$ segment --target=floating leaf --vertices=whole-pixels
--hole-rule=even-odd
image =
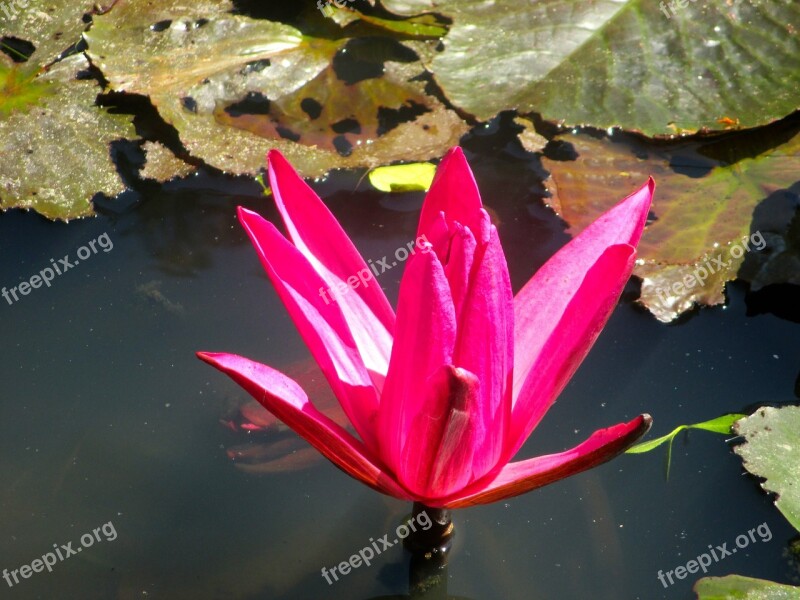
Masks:
[[[432,62],[431,69],[447,97],[457,106],[485,120],[506,109],[540,113],[546,119],[572,125],[588,124],[604,129],[617,126],[651,135],[703,128],[721,129],[730,121],[747,128],[767,123],[793,112],[800,103],[797,92],[800,87],[800,45],[795,34],[800,25],[800,4],[794,1],[661,3],[649,0],[542,0],[535,2],[487,2],[476,0],[382,0],[384,7],[402,16],[434,11],[454,20],[444,41],[444,50]],[[659,7],[679,4],[669,19]]]
[[[697,429],[724,434],[730,434],[732,425],[740,419],[746,416],[742,414],[727,414],[708,421],[689,425],[683,425],[679,426],[669,433],[658,438],[637,444],[628,449],[625,453],[634,454],[638,454],[650,451],[665,443],[668,444],[666,463],[666,473],[668,479],[671,462],[672,443],[677,435],[682,431],[692,429]]]
[[[76,74],[89,66],[84,55],[74,55],[54,65],[48,72],[36,78],[38,83],[50,86],[50,93],[42,97],[37,105],[25,112],[19,111],[0,119],[0,202],[0,208],[31,208],[49,218],[65,220],[93,214],[91,199],[98,191],[114,197],[124,189],[110,155],[110,142],[123,138],[135,138],[135,132],[129,116],[113,115],[93,104],[100,89],[92,80],[76,80]]]
[[[736,575],[729,575],[724,577],[706,577],[699,580],[694,587],[698,600],[800,600],[800,587],[785,585],[769,581]]]
[[[742,457],[746,469],[753,474],[764,479],[763,488],[778,495],[775,504],[796,530],[800,531],[800,406],[787,406],[782,408],[765,407],[758,410],[751,416],[739,422],[734,429],[740,435],[745,436],[746,442],[736,447],[734,451]]]
[[[432,183],[435,172],[436,166],[430,163],[411,163],[413,164],[394,165],[377,168],[369,172],[369,179],[371,184],[380,191],[391,192],[427,191]]]
[[[626,143],[617,143],[584,135],[567,135],[557,139],[569,142],[579,154],[576,160],[562,162],[543,157],[543,164],[552,173],[549,188],[553,196],[550,205],[570,226],[570,233],[576,234],[624,195],[633,191],[651,175],[656,179],[657,187],[652,211],[658,219],[647,227],[639,246],[639,260],[633,273],[643,279],[640,300],[660,321],[669,322],[692,307],[694,303],[712,305],[724,303],[724,283],[734,279],[746,253],[763,249],[762,240],[750,228],[753,209],[763,198],[776,189],[787,188],[799,179],[800,135],[796,135],[787,142],[759,156],[742,160],[732,165],[713,168],[704,176],[692,177],[672,170],[670,153],[640,150],[635,154]]]
[[[291,26],[226,13],[207,5],[191,5],[175,0],[163,4],[125,3],[97,19],[86,36],[89,54],[114,89],[148,95],[166,121],[175,127],[189,153],[224,171],[253,174],[262,167],[265,153],[272,148],[280,149],[304,176],[316,176],[338,167],[373,167],[400,159],[423,160],[442,155],[467,129],[458,115],[425,93],[423,82],[413,80],[425,70],[419,63],[378,62],[375,77],[349,82],[338,78],[334,65],[348,41],[307,38]],[[395,117],[399,124],[389,123]]]

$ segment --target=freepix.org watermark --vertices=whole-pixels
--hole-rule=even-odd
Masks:
[[[30,0],[6,0],[0,1],[0,10],[11,20],[15,20],[19,12],[17,9],[26,9],[30,3]]]
[[[396,538],[391,541],[388,539],[390,534],[385,535],[376,541],[372,538],[368,538],[371,544],[359,550],[357,554],[353,554],[350,558],[329,569],[322,567],[321,574],[330,586],[340,577],[346,575],[352,570],[364,564],[369,566],[374,558],[385,550],[395,545],[417,530],[416,526],[420,525],[423,531],[430,529],[434,523],[426,512],[422,511],[406,522],[398,525],[395,532]],[[338,568],[339,576],[336,574]]]
[[[32,276],[28,280],[8,289],[3,286],[0,294],[10,306],[22,296],[28,295],[33,289],[40,288],[43,284],[49,287],[57,275],[61,275],[79,264],[81,260],[85,260],[98,253],[100,248],[106,253],[113,249],[113,243],[107,233],[103,233],[95,239],[90,241],[76,250],[77,259],[71,261],[70,256],[66,255],[57,261],[51,257],[50,261],[51,265],[39,271],[39,273]]]
[[[670,302],[669,295],[681,295],[697,286],[703,287],[707,279],[712,275],[731,266],[731,260],[723,260],[723,255],[720,253],[697,266],[691,274],[685,275],[682,281],[673,282],[670,287],[656,287],[656,293],[664,306],[668,306]],[[751,243],[755,250],[760,251],[766,247],[766,241],[759,230],[750,235],[743,237],[740,242],[734,243],[727,249],[733,259],[740,259],[746,252],[751,250]]]
[[[118,537],[114,524],[110,521],[82,535],[80,539],[80,546],[73,548],[73,541],[65,544],[53,544],[54,551],[48,552],[30,563],[13,570],[3,569],[2,576],[10,588],[20,583],[20,577],[27,580],[35,573],[40,573],[46,569],[50,573],[56,564],[80,552],[85,548],[89,548],[97,542],[108,541],[113,541]]]
[[[704,552],[685,564],[665,572],[658,570],[657,577],[665,589],[674,584],[673,575],[678,579],[682,580],[686,578],[688,574],[694,574],[701,570],[705,574],[710,566],[714,563],[734,554],[739,549],[745,549],[752,543],[756,543],[756,532],[761,542],[768,542],[773,538],[769,525],[765,522],[756,527],[748,530],[746,534],[739,534],[729,550],[727,542],[717,546],[708,545],[709,552]]]
[[[385,256],[375,261],[368,260],[368,267],[363,268],[357,273],[338,283],[337,287],[319,288],[319,294],[326,304],[340,300],[344,294],[356,289],[362,284],[366,289],[375,277],[405,261],[418,250],[423,253],[429,252],[432,247],[424,234],[396,250],[394,254],[395,260],[389,264],[389,257]]]
[[[333,14],[334,10],[334,6],[338,8],[345,8],[348,2],[353,2],[356,0],[318,0],[316,6],[325,16],[329,17]]]
[[[690,1],[693,3],[697,0],[667,0],[666,2],[662,0],[659,5],[660,9],[669,20],[680,10],[684,9]]]

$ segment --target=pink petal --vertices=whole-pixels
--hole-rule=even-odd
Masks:
[[[629,245],[617,245],[606,249],[588,270],[551,330],[542,347],[537,352],[525,379],[521,385],[512,410],[512,422],[505,455],[507,459],[516,453],[550,407],[583,360],[609,318],[632,271],[635,259],[635,250]],[[560,286],[561,281],[543,281],[536,298],[529,295],[517,298],[515,303],[517,324],[515,352],[521,347],[527,350],[526,339],[535,338],[540,332],[535,328],[544,326],[537,317],[537,311],[545,311],[544,305],[558,297],[558,291],[553,292],[551,288]]]
[[[651,417],[645,414],[637,417],[629,422],[596,431],[585,441],[572,449],[556,454],[537,457],[507,465],[493,481],[480,489],[480,482],[454,497],[438,500],[424,500],[427,505],[451,508],[461,508],[495,502],[516,496],[587,470],[608,461],[626,450],[647,432],[651,424]]]
[[[479,230],[480,211],[482,204],[478,188],[471,170],[460,147],[453,147],[444,157],[437,168],[435,176],[422,207],[417,235],[425,235],[431,240],[436,239],[433,233],[435,224],[443,211],[449,223],[458,222],[466,226],[476,235]]]
[[[299,176],[277,149],[268,153],[269,178],[276,203],[286,225],[291,240],[325,282],[325,287],[335,291],[340,288],[343,292],[336,297],[368,370],[376,374],[375,383],[380,387],[387,370],[391,349],[395,315],[390,304],[370,269],[336,219],[316,194]]]
[[[474,455],[479,452],[486,434],[486,430],[480,418],[479,405],[481,401],[481,382],[470,372],[445,364],[433,374],[419,392],[422,396],[419,411],[411,421],[409,434],[404,441],[402,452],[403,459],[397,466],[397,479],[417,496],[445,496],[461,489],[485,473],[473,473]]]
[[[481,246],[476,253],[474,264],[461,311],[457,316],[458,328],[454,359],[454,364],[467,370],[475,375],[481,383],[481,400],[475,407],[476,417],[487,435],[479,440],[480,446],[475,449],[472,470],[476,478],[481,477],[497,466],[504,448],[511,420],[511,404],[514,331],[514,310],[513,295],[506,261],[495,227],[489,224],[489,241]],[[489,223],[489,216],[484,212],[485,223]]]
[[[340,303],[323,299],[320,293],[325,283],[305,258],[272,224],[253,212],[239,207],[239,218],[251,238],[266,271],[298,330],[321,369],[355,429],[370,449],[376,448],[374,422],[379,402],[379,395],[365,366],[341,309]]]
[[[477,243],[472,231],[458,223],[453,226],[453,234],[449,239],[448,243],[442,245],[448,247],[448,251],[441,254],[437,253],[440,259],[444,258],[445,273],[449,282],[456,314],[460,314],[469,285]]]
[[[237,355],[199,352],[198,357],[228,375],[278,418],[295,431],[338,467],[351,476],[378,491],[407,501],[412,497],[397,483],[391,473],[387,471],[365,446],[340,426],[320,412],[311,404],[303,391],[297,383],[272,368]]]
[[[413,430],[413,420],[422,410],[426,396],[425,387],[429,378],[443,365],[452,364],[452,355],[456,333],[455,314],[448,283],[441,264],[433,251],[416,253],[409,261],[400,286],[395,336],[389,368],[380,403],[378,423],[382,459],[394,472],[403,459],[401,452],[403,441]]]
[[[641,235],[652,199],[654,183],[651,178],[647,184],[600,217],[552,257],[515,296],[514,388],[513,395],[512,430],[507,449],[507,456],[512,456],[521,446],[584,358],[616,304],[617,299],[633,267],[633,249]],[[601,259],[609,247],[622,244],[629,248],[615,250]]]

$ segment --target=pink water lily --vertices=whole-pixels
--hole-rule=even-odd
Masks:
[[[625,450],[647,431],[651,420],[647,414],[596,432],[578,446],[563,452],[510,462],[556,399],[596,339],[615,306],[634,265],[635,249],[645,224],[654,189],[653,179],[599,218],[552,257],[514,297],[497,230],[483,208],[476,183],[460,148],[453,148],[442,161],[423,206],[416,236],[427,242],[409,258],[401,283],[396,314],[356,248],[325,205],[277,150],[268,155],[270,185],[290,239],[256,213],[240,207],[238,213],[277,292],[345,412],[357,436],[321,413],[296,382],[269,366],[232,354],[200,352],[197,356],[227,374],[344,472],[380,492],[433,507],[456,508],[492,502],[515,496],[601,464]],[[332,299],[321,291],[346,289]]]

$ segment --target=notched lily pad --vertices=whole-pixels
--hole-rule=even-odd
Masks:
[[[787,406],[782,408],[764,407],[734,425],[734,430],[746,439],[745,443],[736,447],[735,452],[743,458],[745,468],[751,473],[766,480],[761,484],[765,490],[777,494],[776,505],[796,530],[800,531],[800,406]]]
[[[265,153],[274,147],[282,151],[304,176],[316,176],[338,167],[372,167],[398,160],[423,160],[442,155],[468,129],[457,115],[423,92],[425,83],[413,80],[425,71],[410,49],[404,48],[410,59],[375,62],[376,73],[356,81],[344,77],[335,69],[337,57],[347,50],[347,41],[309,38],[287,25],[230,14],[202,5],[186,5],[175,1],[156,6],[124,4],[96,20],[95,26],[86,34],[89,55],[116,90],[147,94],[163,118],[176,128],[185,147],[193,155],[224,171],[253,174],[262,167]]]
[[[68,219],[91,215],[93,211],[91,199],[98,191],[112,197],[123,191],[124,187],[111,157],[109,144],[114,140],[136,137],[130,116],[111,114],[94,104],[100,89],[94,80],[76,80],[78,73],[89,66],[84,55],[74,55],[58,63],[35,80],[37,84],[48,86],[48,93],[40,97],[37,103],[0,119],[0,205],[1,209],[18,208],[33,209],[51,219]]]
[[[310,82],[297,91],[271,101],[259,93],[256,98],[249,98],[250,105],[240,102],[215,111],[215,116],[220,123],[244,129],[265,138],[283,138],[311,147],[321,148],[345,157],[351,155],[355,147],[373,142],[403,122],[413,121],[416,117],[431,111],[426,107],[431,102],[420,87],[405,80],[401,69],[389,63],[383,76],[348,84],[338,77],[331,65]]]
[[[641,302],[661,321],[669,322],[696,304],[714,305],[724,303],[724,285],[735,278],[746,254],[763,250],[766,244],[761,232],[750,232],[753,210],[760,201],[776,189],[787,188],[800,178],[797,170],[800,135],[796,135],[788,142],[759,156],[742,160],[732,165],[712,168],[704,174],[701,169],[694,178],[671,169],[672,157],[667,150],[662,153],[635,154],[628,145],[583,135],[567,135],[557,138],[562,142],[568,142],[577,154],[576,160],[564,161],[543,158],[543,164],[552,173],[548,188],[552,195],[550,206],[570,225],[569,232],[577,233],[623,197],[644,183],[650,174],[655,178],[657,185],[652,211],[657,220],[648,226],[641,240],[634,274],[642,278]]]

